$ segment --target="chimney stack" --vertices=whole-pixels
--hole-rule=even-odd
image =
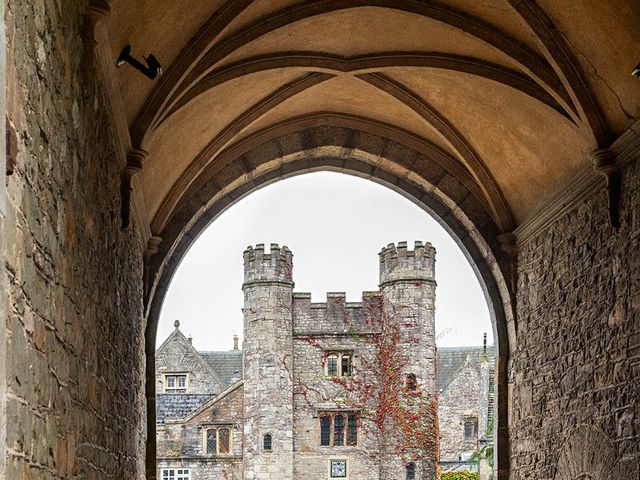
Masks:
[[[239,343],[238,336],[234,334],[233,339],[233,349],[235,350],[239,350]]]

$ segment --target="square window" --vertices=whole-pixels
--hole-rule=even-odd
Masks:
[[[471,418],[464,420],[464,440],[476,440],[478,433],[478,420],[475,418]]]
[[[167,388],[175,388],[175,377],[173,376],[168,376],[167,379]]]
[[[182,375],[177,377],[178,381],[178,388],[185,388],[186,386],[186,376],[184,375]]]
[[[170,469],[161,469],[161,476],[162,480],[191,480],[190,469],[177,469],[174,468]]]
[[[330,478],[347,478],[347,460],[330,460]]]

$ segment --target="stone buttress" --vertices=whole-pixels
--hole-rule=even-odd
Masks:
[[[255,248],[249,247],[244,252],[244,401],[244,430],[243,463],[245,480],[293,479],[293,425],[292,330],[292,254],[287,247],[271,243],[271,253],[265,253],[263,244],[259,244]],[[263,437],[271,434],[273,453],[263,452]]]
[[[435,366],[436,362],[435,333],[435,248],[429,243],[424,245],[416,240],[413,252],[407,249],[407,243],[390,244],[380,252],[380,290],[382,297],[383,321],[392,323],[399,327],[396,331],[397,339],[396,346],[400,361],[398,367],[401,371],[399,388],[408,389],[414,388],[407,384],[408,378],[415,376],[415,388],[420,391],[422,402],[426,402],[436,408]],[[382,477],[386,480],[400,480],[406,478],[405,464],[415,455],[416,479],[435,479],[436,461],[436,450],[434,446],[433,456],[422,451],[404,451],[404,461],[398,450],[403,451],[402,440],[390,433],[381,439],[382,463]],[[433,444],[437,442],[437,411],[434,410],[433,427],[429,428],[429,435],[433,434]]]

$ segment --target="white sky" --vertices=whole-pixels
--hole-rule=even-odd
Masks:
[[[161,344],[172,331],[174,320],[179,318],[183,334],[192,336],[195,348],[199,350],[227,350],[232,348],[232,336],[237,333],[242,340],[242,311],[243,251],[248,245],[277,243],[288,246],[293,253],[293,274],[296,292],[312,292],[312,301],[325,301],[327,291],[347,291],[347,301],[360,301],[362,290],[377,290],[378,274],[378,251],[390,242],[407,241],[412,249],[414,240],[430,241],[436,248],[436,333],[444,332],[437,341],[439,346],[481,345],[484,331],[488,334],[489,345],[493,342],[493,333],[486,302],[477,279],[464,255],[449,235],[430,215],[407,199],[388,188],[367,180],[338,173],[321,172],[308,174],[280,181],[255,192],[228,209],[208,227],[190,249],[177,270],[165,299],[158,328],[157,345]]]

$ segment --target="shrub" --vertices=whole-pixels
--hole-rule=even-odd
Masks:
[[[440,475],[439,480],[478,480],[478,472],[473,472],[466,470],[462,471],[445,472]]]

